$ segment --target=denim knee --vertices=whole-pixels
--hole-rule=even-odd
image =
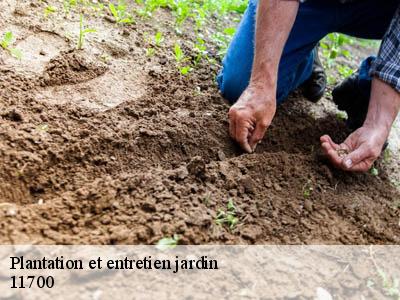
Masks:
[[[234,74],[228,72],[224,72],[223,68],[218,75],[217,78],[218,87],[223,97],[227,100],[232,104],[236,102],[241,95],[245,88],[247,87],[248,83],[244,83],[239,77]]]

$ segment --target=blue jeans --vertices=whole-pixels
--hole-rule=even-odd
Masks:
[[[333,32],[337,32],[368,39],[382,39],[398,6],[398,0],[365,0],[341,5],[338,0],[310,0],[301,4],[294,25],[286,43],[280,63],[278,73],[277,96],[277,102],[281,103],[291,92],[297,88],[311,76],[314,58],[313,49],[324,36]],[[222,94],[229,102],[234,103],[240,96],[249,83],[254,55],[255,20],[257,5],[257,0],[250,0],[249,4],[223,61],[223,67],[217,77],[217,81]],[[361,63],[359,79],[362,89],[370,91],[371,79],[367,73],[374,58],[370,57]]]

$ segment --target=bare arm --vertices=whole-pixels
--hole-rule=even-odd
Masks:
[[[269,0],[260,0],[257,12],[256,30],[255,39],[255,53],[250,85],[265,89],[276,89],[278,68],[283,49],[293,25],[298,11],[299,3],[295,1]]]
[[[230,128],[230,134],[232,138],[238,142],[245,151],[250,152],[254,151],[257,144],[263,137],[275,114],[276,108],[276,93],[278,68],[281,56],[287,39],[294,23],[298,10],[299,5],[298,1],[268,0],[260,0],[258,5],[255,40],[255,53],[251,77],[249,85],[236,103],[231,108],[229,112]]]

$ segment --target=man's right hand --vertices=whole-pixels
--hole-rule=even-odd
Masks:
[[[236,103],[229,109],[229,127],[231,136],[246,152],[250,153],[254,151],[258,143],[264,136],[267,129],[271,123],[276,111],[276,93],[270,91],[274,89],[266,89],[255,87],[250,85],[242,94]]]

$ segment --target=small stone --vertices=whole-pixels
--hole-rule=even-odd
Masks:
[[[225,154],[222,150],[218,150],[218,153],[217,154],[220,161],[224,161],[226,159],[226,155]]]
[[[7,217],[12,217],[16,215],[17,213],[17,211],[15,207],[10,207],[12,208],[7,209],[6,214]]]
[[[240,184],[244,187],[244,191],[247,193],[254,193],[255,191],[253,180],[249,177],[245,177],[240,180]]]
[[[265,187],[270,188],[272,187],[272,184],[270,180],[269,179],[265,179],[264,183]]]
[[[245,239],[250,241],[253,242],[257,241],[257,240],[262,234],[262,230],[259,226],[255,225],[249,225],[242,229],[241,231],[241,236]]]
[[[189,174],[188,169],[187,170],[186,166],[182,166],[176,170],[176,178],[182,180],[186,178]]]
[[[39,205],[43,205],[44,201],[44,200],[40,198],[41,199],[39,199],[37,204]]]
[[[276,183],[274,183],[273,186],[276,191],[281,191],[282,189],[280,185]]]
[[[313,204],[311,200],[307,199],[306,199],[304,203],[304,207],[308,212],[312,212],[313,210]]]

